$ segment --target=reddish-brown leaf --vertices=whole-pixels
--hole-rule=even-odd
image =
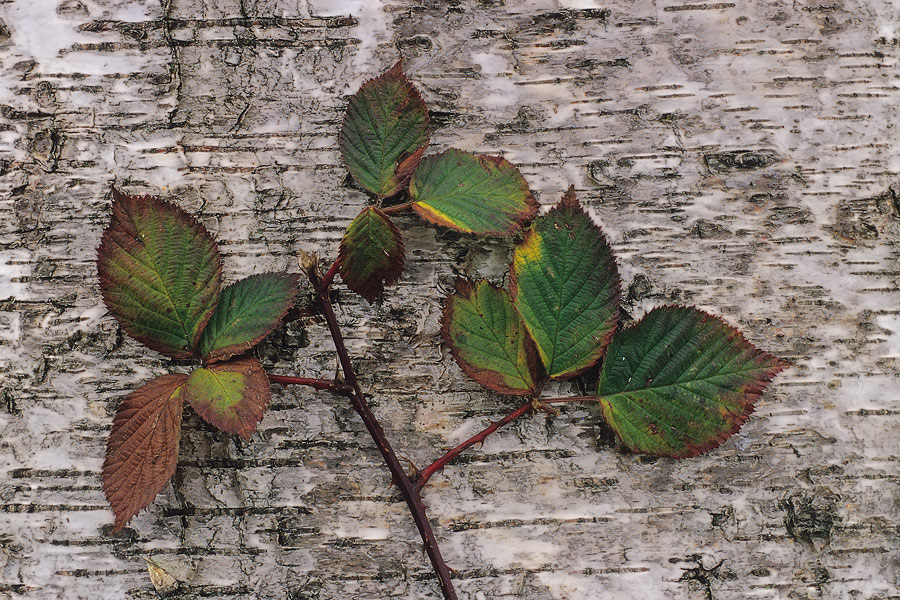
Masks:
[[[155,379],[130,394],[121,404],[115,417],[107,445],[107,452],[102,471],[103,489],[115,515],[115,531],[121,530],[137,513],[148,505],[173,475],[176,467],[181,425],[183,386],[188,377],[183,374],[172,374]]]

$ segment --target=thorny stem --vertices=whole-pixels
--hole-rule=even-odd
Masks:
[[[579,396],[575,397],[538,399],[529,399],[516,409],[498,421],[494,422],[489,426],[474,436],[468,439],[447,452],[440,458],[418,473],[417,486],[420,491],[431,477],[463,452],[470,447],[484,442],[487,437],[502,427],[512,422],[528,413],[545,405],[561,403],[594,401],[598,400],[598,396]]]
[[[343,395],[349,397],[353,396],[353,391],[349,386],[343,385],[333,381],[312,378],[285,376],[269,374],[268,378],[270,382],[285,385],[300,385],[312,387],[319,390],[328,391],[339,395]]]
[[[423,470],[419,472],[417,479],[417,486],[420,491],[430,478],[438,471],[444,468],[444,466],[468,448],[476,444],[482,443],[488,436],[500,428],[512,422],[532,410],[534,406],[533,400],[529,399],[514,411],[498,421],[493,423],[488,427],[479,433],[453,448],[439,459],[427,467]]]
[[[350,399],[353,407],[360,416],[379,450],[391,473],[393,481],[397,486],[408,506],[420,534],[436,575],[445,600],[457,600],[457,596],[451,581],[450,570],[444,561],[430,524],[417,487],[410,479],[388,441],[377,419],[369,406],[361,389],[354,370],[332,305],[329,298],[327,276],[318,282],[314,273],[310,273],[318,298],[339,358],[344,377],[352,392]],[[336,270],[333,266],[329,273]]]

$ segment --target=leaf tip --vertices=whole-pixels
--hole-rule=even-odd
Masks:
[[[402,57],[396,61],[393,66],[386,70],[384,74],[391,77],[395,77],[406,78],[404,73],[403,66],[403,59]]]
[[[559,203],[559,207],[579,209],[581,208],[580,203],[576,195],[575,186],[571,184],[562,197]]]

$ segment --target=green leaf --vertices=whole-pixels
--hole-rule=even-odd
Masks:
[[[254,358],[245,357],[222,363],[218,363],[197,369],[191,373],[185,385],[184,396],[198,414],[209,423],[221,430],[249,438],[264,414],[270,398],[270,390],[267,377],[260,363]]]
[[[402,72],[402,61],[398,61],[393,67],[380,76],[364,83],[348,104],[339,138],[339,145],[344,161],[355,180],[378,197],[389,197],[400,191],[421,159],[429,138],[427,109],[424,100]]]
[[[456,282],[457,293],[447,298],[442,317],[442,336],[463,372],[479,383],[497,392],[514,395],[526,395],[533,392],[540,376],[539,365],[533,341],[527,332],[507,293],[484,280],[470,281],[461,279]]]
[[[413,209],[427,221],[464,232],[488,235],[507,235],[519,230],[522,224],[536,215],[539,206],[518,169],[503,158],[484,155],[474,155],[453,148],[442,153],[424,158],[410,181],[410,194],[414,202]]]
[[[297,291],[297,276],[289,273],[268,273],[251,276],[226,287],[221,291],[218,304],[204,331],[199,343],[200,354],[208,361],[219,361],[247,351],[268,335],[279,323],[291,306]]]
[[[385,213],[374,207],[364,208],[349,226],[342,239],[339,254],[340,274],[345,284],[369,302],[373,302],[383,291],[385,286],[391,286],[397,283],[403,270],[405,259],[405,250],[401,233]]]
[[[598,390],[604,416],[626,446],[636,452],[679,458],[695,456],[717,446],[740,428],[754,408],[755,403],[767,385],[788,363],[754,347],[740,332],[720,319],[693,308],[666,306],[652,311],[636,324],[625,329],[614,337],[604,360]]]
[[[556,208],[536,220],[523,241],[516,247],[511,272],[511,294],[528,330],[535,339],[540,356],[549,376],[555,378],[570,377],[586,370],[598,361],[615,328],[619,299],[620,279],[610,245],[601,231],[581,207],[571,186]]]
[[[97,254],[97,266],[103,299],[108,309],[127,333],[150,348],[175,358],[186,358],[191,356],[206,323],[215,309],[221,282],[221,262],[215,241],[199,222],[176,205],[150,196],[132,196],[124,194],[113,188],[112,219],[102,238]]]
[[[114,531],[119,531],[141,510],[149,504],[171,478],[176,468],[181,427],[183,386],[187,378],[185,374],[171,374],[155,379],[130,394],[119,406],[107,444],[106,458],[102,470],[103,489],[115,515]]]

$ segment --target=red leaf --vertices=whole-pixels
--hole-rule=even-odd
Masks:
[[[172,374],[155,379],[130,394],[119,406],[107,444],[107,452],[102,471],[103,489],[116,517],[114,532],[120,531],[137,513],[148,505],[173,475],[176,467],[181,425],[183,386],[188,377],[183,374]]]

